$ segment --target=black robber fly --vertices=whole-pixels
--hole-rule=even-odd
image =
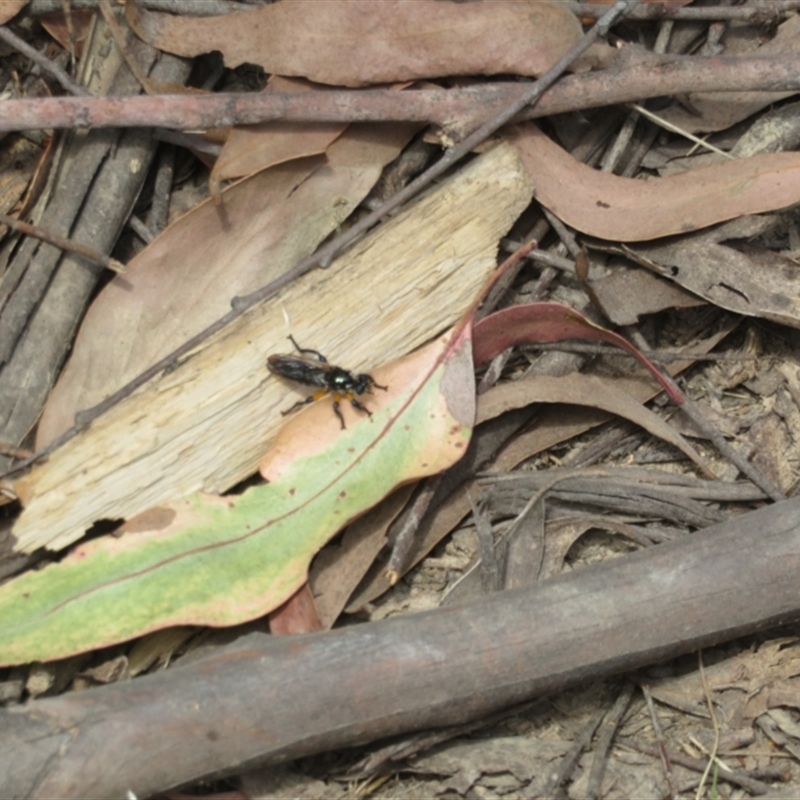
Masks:
[[[282,355],[278,354],[269,356],[267,363],[268,368],[272,373],[304,385],[318,387],[317,391],[281,413],[285,416],[300,407],[329,395],[333,396],[333,410],[340,421],[342,430],[346,428],[345,421],[340,409],[341,399],[349,400],[353,407],[371,416],[371,412],[356,397],[371,392],[374,387],[385,391],[388,387],[377,384],[370,374],[354,374],[340,367],[329,364],[326,358],[317,351],[300,347],[291,335],[289,338],[300,355]]]

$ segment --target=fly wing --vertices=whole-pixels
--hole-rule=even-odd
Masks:
[[[300,355],[270,355],[267,362],[268,369],[275,374],[301,384],[328,388],[327,375],[330,370],[330,366],[313,358]]]

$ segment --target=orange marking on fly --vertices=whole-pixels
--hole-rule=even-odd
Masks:
[[[377,384],[372,376],[364,373],[354,374],[343,368],[329,364],[326,358],[318,351],[300,347],[291,335],[289,338],[300,355],[273,355],[268,357],[267,366],[272,373],[301,384],[318,388],[314,393],[281,413],[285,416],[300,407],[328,396],[333,396],[333,411],[339,419],[342,429],[347,428],[339,406],[343,399],[348,400],[353,407],[371,417],[373,413],[356,398],[366,393],[372,393],[373,388],[384,390],[388,388]]]

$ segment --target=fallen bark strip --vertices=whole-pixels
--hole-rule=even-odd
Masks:
[[[38,701],[0,713],[0,764],[4,797],[122,797],[128,789],[141,798],[195,778],[259,763],[276,762],[424,728],[462,723],[505,707],[603,675],[626,671],[800,617],[800,498],[794,498],[713,526],[683,541],[651,548],[522,589],[494,594],[476,602],[328,632],[294,637],[250,635],[202,660],[130,682]]]
[[[48,128],[154,126],[179,129],[192,129],[275,121],[419,121],[445,124],[473,118],[479,112],[483,120],[518,97],[529,84],[485,84],[464,89],[407,91],[379,90],[339,90],[286,93],[271,92],[234,94],[137,96],[127,97],[69,97],[5,100],[0,121],[0,131]],[[800,54],[782,53],[771,57],[747,56],[712,57],[684,56],[646,56],[612,69],[567,76],[545,92],[537,104],[522,116],[532,118],[672,94],[729,90],[800,91]]]

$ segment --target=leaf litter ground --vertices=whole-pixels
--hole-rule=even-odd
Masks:
[[[545,474],[597,464],[606,470],[654,469],[675,479],[660,486],[661,499],[692,496],[711,518],[733,512],[735,496],[704,499],[698,480],[674,450],[630,424],[611,420],[606,412],[569,414],[576,409],[545,408],[539,417],[551,426],[550,437],[524,434],[517,439],[515,456],[497,462],[475,487],[478,512],[441,541],[393,589],[350,612],[360,622],[433,607],[460,593],[481,591],[485,578],[476,564],[487,522],[499,538],[512,515],[524,510],[523,494],[502,481],[512,463],[525,462],[524,471]],[[796,484],[800,449],[795,433],[800,429],[800,374],[794,330],[763,320],[775,318],[792,326],[790,310],[758,306],[758,314],[737,323],[722,312],[695,311],[667,312],[642,324],[647,339],[677,350],[719,334],[731,359],[698,363],[686,375],[686,390],[775,483],[790,492]],[[372,794],[383,797],[527,797],[548,795],[556,788],[547,783],[574,745],[596,723],[599,712],[610,710],[624,685],[619,681],[602,681],[550,697],[485,728],[474,729],[406,761],[386,783],[375,783]],[[782,643],[774,633],[707,650],[703,657],[721,731],[717,753],[723,762],[765,782],[792,779],[787,788],[796,787],[798,667],[792,628]],[[679,503],[685,516],[654,507],[652,490],[639,492],[629,483],[622,508],[619,487],[610,492],[585,482],[577,472],[548,491],[546,515],[532,508],[523,520],[540,578],[623,555],[631,549],[680,537],[699,519],[686,517],[687,502]],[[695,658],[685,657],[637,676],[657,702],[660,730],[678,755],[701,764],[713,745],[712,728]],[[661,797],[664,792],[663,774],[656,756],[640,751],[655,744],[653,722],[643,700],[635,699],[623,716],[603,781],[603,797]],[[285,770],[242,775],[242,787],[252,796],[354,797],[351,781],[331,777],[358,761],[349,753],[340,757],[332,770],[330,758],[309,758]],[[547,374],[575,366],[583,355],[528,352],[507,366],[512,373]],[[579,755],[576,768],[566,776],[570,797],[591,795],[595,752]],[[505,302],[526,302],[542,288],[532,271],[523,270]],[[617,355],[596,355],[591,369],[597,376],[628,374],[631,362]],[[551,284],[549,298],[580,304],[583,300],[575,280],[563,276]],[[699,437],[695,444],[723,480],[733,481],[738,473]],[[700,775],[674,759],[673,784],[681,794],[693,793]],[[777,235],[782,250],[798,250],[793,220],[783,219]],[[687,436],[698,436],[689,421],[668,405],[658,410]],[[662,289],[655,279],[637,293],[652,302]],[[155,648],[162,653],[194,635],[180,630],[168,647]],[[85,682],[103,681],[102,671],[83,672]],[[755,263],[755,256],[739,243],[736,250]],[[724,287],[739,301],[741,286]],[[732,796],[724,781],[720,783],[721,796]],[[684,270],[684,264],[669,263],[668,270]],[[573,434],[592,424],[591,432]],[[576,134],[565,126],[564,137]],[[216,636],[204,634],[206,644]]]
[[[375,796],[391,798],[472,796],[520,798],[546,795],[548,777],[600,713],[608,711],[623,684],[609,679],[556,695],[484,729],[471,730],[394,768],[393,779],[376,787]],[[687,393],[700,403],[708,418],[726,421],[724,428],[767,474],[787,490],[796,483],[800,444],[792,432],[800,421],[797,403],[798,362],[793,332],[759,320],[746,321],[725,337],[724,350],[731,358],[698,363],[686,376]],[[790,747],[782,757],[774,758],[775,744],[790,745],[793,716],[780,705],[797,690],[797,628],[786,628],[777,640],[775,632],[704,651],[703,656],[721,730],[718,756],[729,768],[746,769],[755,793],[773,781],[794,785],[796,770]],[[540,578],[619,556],[640,545],[684,536],[687,524],[705,524],[685,516],[666,517],[647,504],[618,509],[619,488],[612,488],[604,500],[597,488],[576,486],[571,493],[551,491]],[[595,463],[608,470],[655,469],[665,478],[664,495],[679,487],[685,499],[687,485],[698,479],[688,475],[676,452],[628,423],[613,422],[537,453],[535,440],[530,446],[527,469],[538,478],[564,468]],[[688,680],[700,681],[696,658],[688,656],[637,675],[655,698],[662,735],[674,749],[673,781],[682,794],[693,791],[714,740],[703,688],[685,689]],[[356,618],[373,620],[439,606],[470,577],[481,550],[472,520],[433,550],[398,586],[360,611]],[[643,699],[632,702],[618,728],[617,741],[606,764],[607,797],[661,797],[664,790],[663,770],[656,756],[652,718]],[[287,787],[296,794],[306,785],[323,797],[352,797],[347,780],[331,781],[329,768],[310,758],[268,780],[263,774],[244,776],[262,787]],[[661,316],[667,349],[687,344],[687,332],[703,340],[714,325],[727,331],[728,316],[690,309]],[[606,757],[590,751],[582,754],[572,775],[569,796],[583,797],[597,760]],[[701,439],[695,442],[722,480],[735,480],[738,472]],[[501,523],[519,511],[531,492],[522,493],[516,507],[508,490],[488,513]],[[551,353],[529,356],[533,364],[517,366],[547,371],[570,355]],[[625,361],[619,356],[601,355],[593,369],[600,374],[625,371]],[[722,501],[702,506],[710,519],[731,513],[737,506]],[[692,436],[692,424],[666,405],[662,410],[682,432]],[[537,282],[523,276],[514,290],[518,297],[527,297]],[[342,771],[353,769],[354,755],[347,753],[339,764]],[[764,705],[755,709],[750,693],[762,697]],[[570,293],[567,285],[556,289],[556,297]],[[327,775],[324,791],[318,781]]]
[[[484,728],[469,730],[418,756],[388,767],[397,771],[374,792],[378,797],[490,797],[519,798],[548,796],[547,777],[557,770],[575,741],[609,709],[624,685],[622,680],[605,680],[556,695]],[[703,658],[721,730],[718,756],[729,768],[743,769],[763,786],[776,781],[791,791],[797,776],[790,733],[798,707],[798,626],[703,651]],[[732,335],[725,348],[740,359],[702,364],[691,371],[686,386],[694,398],[706,395],[704,406],[735,421],[739,440],[784,487],[796,481],[800,445],[791,432],[800,418],[787,383],[773,373],[797,374],[797,357],[789,341],[772,340],[766,348],[765,335],[779,333],[773,326],[756,323]],[[633,536],[652,536],[651,543],[685,535],[686,519],[666,519],[650,508],[614,510],[618,493],[611,491],[602,517],[597,511],[604,503],[589,487],[577,487],[573,495],[555,493],[549,503],[542,577],[624,555],[643,543]],[[682,796],[694,791],[715,738],[695,656],[687,656],[634,676],[648,686],[655,700],[662,734],[674,756],[672,777]],[[643,699],[631,703],[617,731],[617,742],[609,755],[584,751],[571,775],[569,797],[584,797],[596,760],[606,758],[605,798],[663,797],[664,782],[651,715]],[[397,587],[359,612],[358,619],[374,620],[440,606],[468,577],[481,552],[474,525],[469,522],[436,547]],[[627,472],[634,464],[675,476],[677,486],[686,475],[672,450],[631,425],[612,423],[532,457],[529,465],[540,478],[565,464],[582,464],[582,455],[602,437],[611,451],[598,465]],[[312,785],[320,797],[353,797],[348,780],[330,781],[331,766],[309,758],[269,779],[261,773],[243,778],[263,787],[288,786],[295,794]],[[370,751],[360,760],[350,753],[340,755],[339,769],[371,783],[357,768],[369,762]],[[490,515],[506,520],[525,504],[507,492],[498,509],[489,508]],[[733,479],[736,472],[700,443],[700,448],[721,474]],[[672,317],[675,332],[692,328],[692,314]],[[723,503],[707,509],[710,514],[728,514],[736,507]],[[776,744],[787,747],[783,755],[774,758]]]

